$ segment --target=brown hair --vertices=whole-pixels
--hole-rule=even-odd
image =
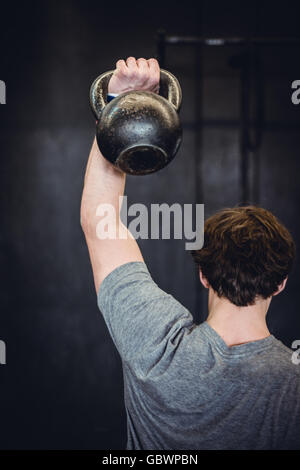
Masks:
[[[223,296],[237,306],[253,305],[257,297],[267,298],[276,292],[279,286],[291,270],[295,257],[295,244],[290,233],[271,212],[257,206],[246,206],[224,209],[207,219],[204,229],[204,248],[192,252],[193,257],[209,284],[219,297]]]

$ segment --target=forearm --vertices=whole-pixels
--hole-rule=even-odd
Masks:
[[[97,208],[102,204],[109,204],[114,208],[116,215],[116,221],[119,222],[119,199],[124,193],[126,175],[117,169],[102,156],[97,144],[96,139],[94,139],[91,149],[87,165],[84,182],[81,205],[81,222],[84,232],[91,235],[90,231],[94,231],[99,219],[96,214]]]
[[[125,226],[121,223],[120,216],[119,197],[124,195],[125,179],[125,175],[104,159],[97,145],[96,140],[94,140],[90,153],[85,176],[81,207],[81,223],[88,247],[93,272],[96,291],[98,292],[101,283],[110,272],[119,266],[128,262],[137,261],[144,261],[135,239],[131,235]],[[109,204],[115,216],[109,221],[110,225],[109,229],[113,236],[101,238],[96,230],[101,218],[98,211],[102,204]]]

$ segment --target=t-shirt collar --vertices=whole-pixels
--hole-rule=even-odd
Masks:
[[[272,335],[270,335],[262,339],[245,343],[238,345],[229,347],[225,342],[221,336],[205,321],[200,326],[201,329],[205,334],[214,344],[222,354],[232,356],[242,356],[255,353],[261,351],[270,347],[276,342],[276,338]]]

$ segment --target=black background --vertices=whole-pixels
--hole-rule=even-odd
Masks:
[[[30,1],[1,3],[0,54],[0,77],[7,85],[7,104],[0,107],[0,215],[0,339],[6,342],[8,364],[0,366],[0,448],[5,449],[120,449],[126,445],[126,428],[120,362],[97,306],[88,254],[79,221],[80,200],[84,170],[94,132],[94,122],[88,103],[89,85],[102,72],[113,68],[117,59],[131,56],[148,58],[156,54],[155,34],[160,27],[175,35],[299,37],[300,9],[296,2],[240,1],[163,1],[114,3],[90,0]],[[239,71],[228,64],[242,50],[238,47],[198,49],[194,47],[180,46],[167,49],[166,67],[179,78],[183,92],[182,117],[184,140],[179,154],[169,167],[152,176],[128,178],[127,191],[129,202],[205,203],[205,217],[220,208],[240,203],[239,94]],[[299,245],[300,231],[298,204],[299,199],[300,141],[299,131],[300,107],[291,103],[291,82],[300,78],[299,46],[263,46],[260,50],[263,72],[263,104],[265,123],[261,147],[250,156],[249,200],[273,211],[290,229]],[[156,282],[190,309],[197,321],[205,320],[207,299],[198,282],[196,271],[182,241],[149,241],[140,242],[145,259]],[[299,267],[297,265],[285,291],[272,302],[268,319],[271,332],[289,346],[300,337],[298,294],[300,287]]]

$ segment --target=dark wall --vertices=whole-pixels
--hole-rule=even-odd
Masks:
[[[175,35],[287,36],[298,35],[299,12],[293,4],[245,1],[178,3],[153,1],[147,6],[144,2],[112,4],[95,0],[54,2],[48,0],[10,3],[1,13],[0,48],[0,78],[7,84],[7,104],[0,107],[0,184],[1,190],[0,261],[0,337],[7,345],[7,365],[0,365],[0,383],[1,449],[115,449],[124,447],[126,439],[125,415],[122,398],[122,377],[119,359],[97,307],[87,250],[79,222],[79,210],[84,170],[94,132],[94,122],[89,108],[88,93],[90,83],[101,72],[113,68],[116,60],[129,56],[150,57],[156,53],[155,34],[160,27]],[[160,173],[145,177],[128,177],[127,188],[129,202],[205,203],[205,216],[209,215],[219,208],[240,203],[240,71],[230,65],[242,48],[205,48],[181,47],[168,48],[166,65],[180,80],[183,91],[182,119],[184,131],[183,145],[174,162]],[[291,82],[300,78],[299,47],[262,47],[259,52],[262,68],[264,129],[261,147],[249,155],[249,200],[272,210],[290,228],[299,246],[300,230],[298,215],[299,185],[300,108],[291,103]],[[190,309],[198,322],[206,318],[206,294],[202,292],[190,256],[184,249],[184,241],[149,241],[139,243],[156,282]],[[272,332],[287,345],[300,336],[297,296],[300,286],[300,273],[297,265],[284,293],[273,301],[268,323]]]

